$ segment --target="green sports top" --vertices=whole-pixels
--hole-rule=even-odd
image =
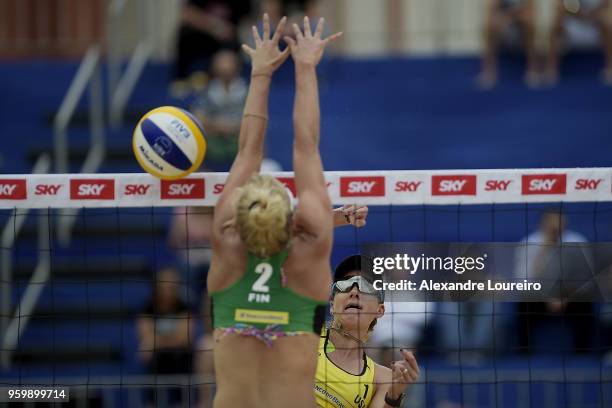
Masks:
[[[320,333],[324,322],[326,302],[322,302],[303,296],[284,286],[284,279],[282,266],[288,255],[288,250],[286,249],[277,254],[266,258],[260,258],[248,252],[246,272],[236,283],[223,290],[211,293],[213,308],[213,327],[226,329],[247,327],[262,330],[273,330],[285,333],[308,332]]]

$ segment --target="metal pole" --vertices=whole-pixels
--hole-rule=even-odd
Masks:
[[[108,61],[108,100],[111,101],[113,96],[116,91],[121,75],[121,52],[120,48],[121,36],[121,32],[119,20],[125,8],[126,0],[113,0],[109,6],[108,11],[107,43],[108,51],[107,55]]]
[[[91,46],[83,60],[57,113],[54,120],[54,135],[55,165],[57,173],[64,173],[68,172],[69,166],[67,140],[67,128],[79,101],[97,67],[100,57],[100,50],[98,46]]]

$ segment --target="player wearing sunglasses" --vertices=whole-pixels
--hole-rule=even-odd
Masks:
[[[361,256],[353,255],[343,260],[335,270],[330,305],[332,318],[322,336],[320,343],[315,389],[315,397],[319,407],[374,408],[399,407],[403,402],[407,386],[417,380],[419,373],[419,367],[412,352],[402,349],[403,360],[391,363],[391,369],[375,363],[365,352],[365,344],[378,319],[384,315],[384,293],[375,289],[371,272],[361,270]]]

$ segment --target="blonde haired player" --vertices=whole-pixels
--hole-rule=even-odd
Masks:
[[[208,287],[213,303],[214,357],[217,385],[214,407],[305,407],[312,408],[315,404],[313,392],[318,341],[331,282],[329,260],[332,243],[333,218],[318,148],[319,134],[318,94],[315,70],[326,45],[339,35],[321,39],[323,24],[322,19],[314,36],[307,27],[306,34],[282,53],[277,45],[286,20],[281,20],[274,35],[270,36],[269,17],[264,15],[262,38],[253,26],[255,49],[243,45],[252,62],[251,82],[239,135],[239,150],[215,209],[212,238],[213,256],[208,278]],[[293,211],[288,194],[282,184],[269,176],[258,175],[263,153],[263,140],[267,122],[267,102],[272,74],[285,60],[291,51],[296,67],[296,92],[294,116],[295,135],[293,161],[299,210]]]

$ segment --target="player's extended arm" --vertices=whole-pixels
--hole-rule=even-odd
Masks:
[[[336,34],[322,40],[324,20],[320,18],[315,34],[311,31],[309,18],[304,17],[304,32],[295,23],[293,27],[296,35],[296,40],[285,36],[285,41],[289,44],[295,65],[296,85],[296,93],[294,105],[293,120],[295,137],[293,152],[293,161],[296,189],[300,204],[296,214],[296,222],[304,231],[316,237],[326,230],[331,231],[332,222],[331,215],[331,203],[327,191],[319,149],[320,117],[318,86],[316,67],[322,57],[326,45],[341,34]]]
[[[214,229],[216,233],[220,232],[227,221],[233,217],[233,209],[229,202],[235,189],[245,183],[253,173],[259,171],[263,155],[263,147],[268,117],[268,98],[272,74],[289,57],[289,48],[281,52],[278,46],[281,34],[286,23],[286,17],[281,20],[274,35],[270,38],[270,26],[268,14],[264,14],[263,21],[263,40],[259,34],[257,28],[253,25],[253,35],[255,43],[255,49],[243,44],[243,49],[250,58],[252,65],[250,86],[243,114],[239,136],[238,152],[230,171],[223,191],[216,205],[215,212]]]

